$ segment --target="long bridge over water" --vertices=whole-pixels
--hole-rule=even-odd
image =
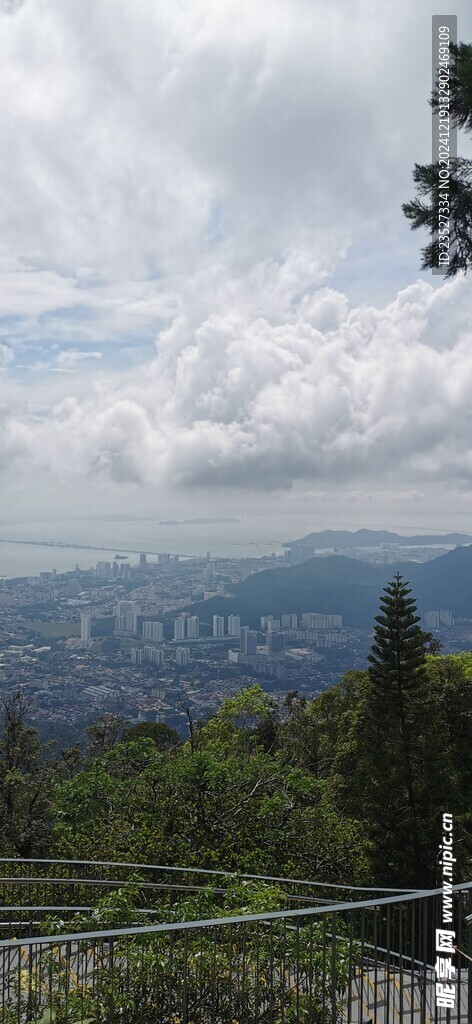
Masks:
[[[138,548],[132,548],[115,546],[111,547],[98,544],[86,544],[61,540],[0,538],[0,543],[35,546],[71,549],[76,550],[114,552],[121,551],[127,554],[144,554],[157,557],[165,553],[145,549],[144,547]],[[179,556],[177,557],[197,559],[205,556],[192,555],[180,553],[164,552],[172,557]]]

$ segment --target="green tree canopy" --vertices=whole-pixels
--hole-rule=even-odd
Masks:
[[[18,691],[4,700],[1,715],[0,766],[0,848],[3,856],[17,856],[26,858],[43,855],[50,847],[50,839],[52,804],[52,787],[53,769],[46,757],[47,747],[40,742],[36,730],[26,724],[28,704],[22,693]]]
[[[178,732],[165,723],[159,722],[141,722],[125,729],[122,736],[122,742],[129,742],[143,738],[149,738],[153,740],[159,750],[170,750],[180,745],[181,740]]]

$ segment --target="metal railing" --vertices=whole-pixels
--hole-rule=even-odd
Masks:
[[[441,924],[442,890],[415,892],[353,889],[307,882],[158,866],[75,862],[1,861],[0,893],[13,899],[3,903],[0,948],[0,969],[3,991],[0,1024],[210,1024],[398,1024],[466,1024],[472,1020],[467,959],[458,956],[455,1009],[443,1010],[435,1006],[435,927]],[[251,913],[226,912],[196,920],[183,920],[186,893],[197,899],[211,891],[212,905],[227,907],[228,895],[236,881],[272,894],[277,891],[281,909]],[[132,883],[138,896],[135,922],[114,928],[109,921],[84,929],[83,922],[106,892],[118,893]],[[453,887],[456,945],[467,953],[464,919],[471,912],[471,883]],[[56,915],[64,924],[53,934],[47,918]],[[86,892],[87,900],[76,900]]]
[[[214,903],[223,902],[236,877],[239,881],[276,888],[280,898],[280,908],[327,905],[369,894],[381,896],[409,890],[377,889],[312,882],[298,879],[225,872],[216,870],[122,862],[91,862],[76,860],[27,860],[0,858],[0,933],[4,939],[12,935],[31,934],[31,919],[26,913],[35,909],[37,924],[56,911],[63,920],[68,920],[73,914],[90,912],[105,895],[121,889],[133,879],[139,879],[139,905],[141,913],[161,913],[165,907],[174,907],[211,887]],[[23,921],[16,911],[21,911],[28,919]]]

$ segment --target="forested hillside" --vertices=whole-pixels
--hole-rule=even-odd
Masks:
[[[370,630],[378,605],[378,595],[387,582],[392,571],[391,567],[372,565],[357,559],[333,555],[307,561],[290,567],[266,570],[250,576],[234,587],[234,598],[219,597],[193,605],[190,610],[209,623],[213,614],[240,614],[244,622],[257,629],[261,616],[270,612],[277,617],[287,612],[300,614],[314,609],[329,614],[342,614],[345,625]],[[447,608],[457,617],[472,618],[472,546],[463,546],[425,563],[406,562],[398,567],[412,585],[420,614],[435,608]]]

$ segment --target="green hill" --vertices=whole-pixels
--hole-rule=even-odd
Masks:
[[[286,568],[267,570],[254,574],[234,587],[234,596],[195,603],[188,611],[199,616],[202,622],[211,623],[213,614],[225,615],[240,614],[243,622],[254,628],[259,626],[261,615],[272,614],[277,618],[285,613],[298,613],[313,611],[342,615],[346,625],[370,630],[378,610],[379,595],[396,571],[402,572],[411,584],[420,613],[437,608],[449,609],[455,617],[472,617],[472,547],[460,547],[444,555],[422,564],[407,562],[397,566],[374,566],[360,560],[337,556],[317,558]]]
[[[313,545],[319,549],[327,548],[364,547],[374,547],[384,544],[398,544],[402,546],[446,546],[460,544],[472,544],[472,536],[467,534],[453,533],[441,535],[424,535],[402,536],[394,532],[362,529],[356,531],[346,531],[328,530],[311,533],[302,538],[288,542],[285,546],[290,547],[295,547],[303,545]]]

